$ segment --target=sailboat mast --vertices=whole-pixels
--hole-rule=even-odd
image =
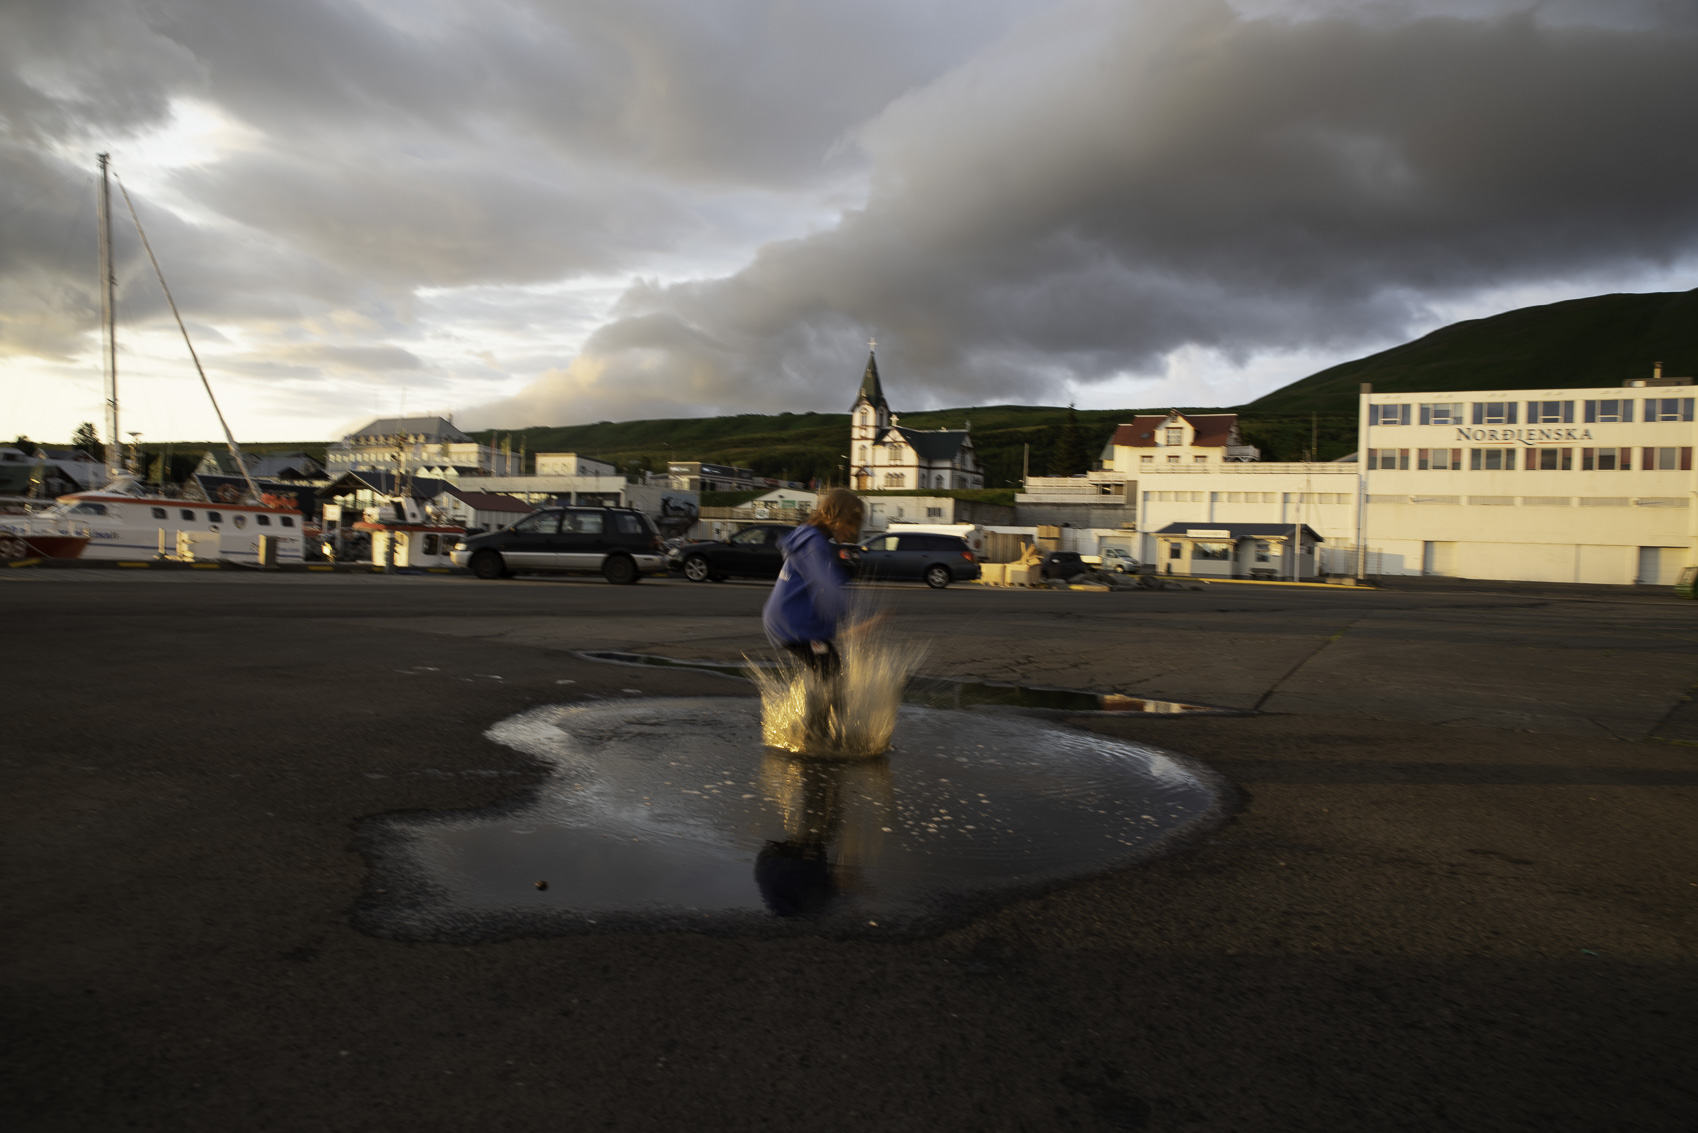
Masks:
[[[110,214],[109,154],[98,154],[101,177],[99,200],[99,266],[102,314],[104,392],[106,408],[106,472],[109,481],[126,471],[119,439],[119,428],[115,326],[115,269],[113,265]]]

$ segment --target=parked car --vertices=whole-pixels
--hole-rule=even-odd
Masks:
[[[969,545],[959,536],[930,533],[885,534],[859,546],[857,577],[893,581],[922,581],[932,588],[941,589],[956,581],[966,581],[980,578],[981,569]]]
[[[1068,551],[1049,551],[1044,554],[1039,564],[1040,578],[1045,581],[1070,579],[1091,569],[1083,560],[1079,553]]]
[[[779,542],[794,529],[791,525],[761,524],[746,527],[725,540],[713,540],[685,543],[671,550],[667,557],[669,568],[682,571],[686,578],[697,582],[718,581],[728,577],[776,578],[784,564]]]
[[[1124,574],[1136,574],[1141,572],[1141,563],[1122,547],[1110,545],[1102,548],[1097,565],[1102,569]]]
[[[666,564],[659,537],[647,516],[631,508],[576,506],[535,511],[502,530],[466,538],[457,543],[450,556],[455,566],[468,566],[479,579],[496,579],[523,572],[599,572],[612,584],[633,584],[646,574],[664,573]]]

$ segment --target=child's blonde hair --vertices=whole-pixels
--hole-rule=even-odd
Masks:
[[[807,518],[809,524],[820,527],[831,533],[841,526],[853,525],[858,534],[865,512],[862,500],[850,490],[843,488],[835,488],[829,490],[821,496],[817,504]]]

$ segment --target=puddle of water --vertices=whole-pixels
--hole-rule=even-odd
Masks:
[[[534,795],[511,807],[469,813],[387,816],[367,821],[359,839],[373,870],[355,919],[366,932],[405,940],[467,942],[623,928],[685,928],[713,932],[803,931],[888,936],[936,931],[989,905],[1146,858],[1219,824],[1224,784],[1199,764],[1157,749],[1007,716],[905,707],[889,754],[870,759],[809,759],[762,746],[759,704],[745,698],[681,698],[547,706],[504,720],[488,736],[550,763],[554,771]]]
[[[1244,715],[1241,710],[1156,699],[1043,686],[1025,686],[1009,683],[924,676],[911,677],[903,694],[903,703],[934,708],[967,709],[992,707],[1076,713],[1091,712],[1131,713],[1157,715]],[[584,651],[575,655],[589,660],[697,671],[748,680],[751,666],[766,672],[775,666],[770,662],[726,663],[680,659],[621,651]]]

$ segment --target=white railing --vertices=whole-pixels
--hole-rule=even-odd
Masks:
[[[1358,475],[1358,465],[1354,462],[1343,463],[1325,462],[1254,462],[1201,465],[1157,465],[1141,468],[1135,475],[1129,474],[1129,478],[1175,475],[1237,475],[1241,474],[1260,475]]]

